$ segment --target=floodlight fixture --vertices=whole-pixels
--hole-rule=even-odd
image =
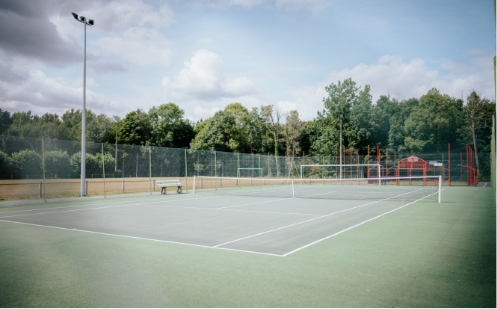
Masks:
[[[90,19],[87,23],[85,16],[81,16],[80,15],[78,19],[78,14],[72,13],[73,17],[78,21],[84,24],[84,67],[83,90],[83,101],[82,118],[81,153],[81,191],[80,193],[82,197],[86,195],[87,188],[86,187],[86,26],[89,25],[91,26],[94,25],[94,21]]]

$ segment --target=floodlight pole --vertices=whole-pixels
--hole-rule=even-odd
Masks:
[[[86,196],[86,145],[86,26],[88,25],[92,26],[94,23],[93,19],[87,22],[85,17],[81,16],[78,19],[78,14],[72,13],[73,17],[78,21],[84,24],[84,67],[83,90],[83,98],[82,121],[81,144],[81,175],[80,173],[81,182],[80,187],[81,191],[80,193],[81,197]]]

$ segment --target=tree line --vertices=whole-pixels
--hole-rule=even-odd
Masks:
[[[311,121],[303,121],[296,110],[284,113],[272,104],[249,109],[239,103],[232,103],[209,118],[194,123],[185,118],[184,111],[175,103],[163,104],[145,111],[140,109],[127,113],[125,117],[98,115],[87,109],[87,142],[154,146],[247,153],[254,153],[293,156],[323,155],[330,156],[339,155],[340,121],[342,124],[343,145],[347,154],[367,155],[368,146],[378,146],[385,150],[411,153],[446,152],[448,143],[455,146],[471,145],[475,151],[478,168],[478,152],[490,152],[491,127],[492,117],[495,113],[495,103],[473,91],[465,99],[452,97],[433,88],[420,97],[400,100],[383,95],[373,104],[370,86],[360,87],[350,78],[325,87],[327,95],[323,100],[323,108]],[[0,109],[0,135],[26,137],[45,137],[55,139],[77,141],[81,139],[81,111],[72,109],[61,115],[47,113],[41,116],[34,115],[29,111],[12,113]]]

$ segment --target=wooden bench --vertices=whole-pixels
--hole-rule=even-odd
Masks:
[[[167,194],[167,190],[166,192],[167,187],[177,187],[176,193],[177,192],[178,194],[182,193],[182,185],[180,181],[181,180],[159,180],[157,181],[156,182],[157,186],[161,188],[161,194]]]

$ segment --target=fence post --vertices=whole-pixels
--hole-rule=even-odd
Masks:
[[[217,177],[217,153],[214,149],[214,173],[215,171],[214,176]]]
[[[448,186],[451,186],[451,181],[450,176],[451,178],[450,167],[450,143],[448,143]]]
[[[122,183],[122,193],[125,193],[125,181],[123,178]]]
[[[85,184],[86,182],[85,189],[85,196],[89,195],[88,194],[88,182],[86,179]]]
[[[185,147],[184,151],[185,163],[185,185],[186,191],[188,194],[188,176],[187,169],[188,171],[187,164],[187,150]]]
[[[46,203],[46,189],[45,177],[46,179],[45,172],[46,168],[45,167],[45,156],[44,141],[44,137],[42,137],[42,158],[43,176],[43,193],[44,203]]]
[[[103,180],[104,194],[104,198],[106,198],[106,191],[105,174],[105,165],[104,161],[105,163],[104,156],[105,158],[104,149],[103,143],[101,144],[102,146],[102,160],[103,176]]]
[[[151,159],[151,146],[149,146],[149,179],[150,191],[150,195],[152,195],[152,176]]]
[[[39,187],[39,198],[42,198],[42,188],[43,186],[41,181],[40,180]]]

